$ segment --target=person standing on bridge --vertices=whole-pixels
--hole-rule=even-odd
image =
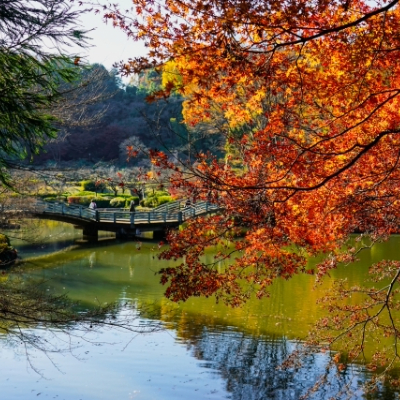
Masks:
[[[131,200],[130,207],[129,206],[129,211],[134,213],[135,211],[135,204],[134,200]]]
[[[89,206],[89,208],[93,210],[97,209],[97,206],[93,198]]]

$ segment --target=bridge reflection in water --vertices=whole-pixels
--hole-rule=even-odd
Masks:
[[[104,231],[115,232],[118,238],[128,238],[133,237],[142,232],[153,232],[153,238],[161,238],[165,236],[167,229],[176,228],[187,220],[202,215],[219,211],[219,206],[206,202],[199,202],[189,207],[184,208],[184,201],[178,201],[162,205],[151,211],[141,212],[131,212],[126,209],[97,209],[95,210],[82,206],[64,203],[53,202],[37,201],[34,206],[29,212],[30,216],[37,218],[54,220],[72,224],[83,230],[83,239],[92,242],[98,241],[98,231]]]

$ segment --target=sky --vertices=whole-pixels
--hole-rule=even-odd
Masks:
[[[114,28],[111,23],[106,24],[102,19],[101,14],[87,13],[81,16],[80,21],[83,28],[94,30],[88,34],[93,39],[90,41],[91,47],[87,50],[83,51],[79,50],[80,54],[87,57],[86,61],[91,64],[96,63],[103,64],[107,69],[111,69],[114,63],[123,60],[146,54],[145,46],[128,38],[124,32],[118,28]],[[122,7],[120,8],[130,8],[131,4],[130,0],[118,0]]]

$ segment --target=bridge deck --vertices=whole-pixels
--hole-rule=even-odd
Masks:
[[[157,230],[167,227],[178,226],[187,220],[196,216],[203,215],[213,211],[217,211],[218,207],[212,204],[205,202],[200,202],[188,208],[182,208],[182,202],[169,203],[151,211],[147,212],[131,212],[125,209],[99,209],[93,210],[83,206],[54,202],[37,201],[31,213],[34,216],[41,218],[52,219],[66,222],[82,226],[90,226],[95,229],[116,231],[120,228],[139,228],[143,231],[148,231]]]

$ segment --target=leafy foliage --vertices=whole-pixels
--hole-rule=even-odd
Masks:
[[[57,130],[54,125],[55,118],[49,110],[60,96],[59,87],[63,82],[71,82],[77,77],[79,70],[75,56],[67,56],[59,52],[51,53],[46,50],[45,44],[49,41],[57,48],[64,48],[73,44],[81,46],[85,44],[85,32],[77,27],[76,20],[81,11],[72,11],[67,3],[54,0],[34,0],[28,3],[20,0],[12,0],[0,3],[0,92],[2,100],[0,107],[0,181],[8,184],[6,167],[12,166],[15,160],[22,159],[38,153],[48,139],[56,136]]]
[[[185,192],[187,196],[208,200],[219,205],[224,213],[189,221],[185,230],[170,234],[171,247],[160,255],[167,259],[185,259],[175,267],[163,270],[162,282],[168,285],[166,295],[176,301],[199,295],[215,295],[236,307],[252,296],[268,296],[268,288],[275,280],[288,279],[296,273],[312,273],[319,280],[340,263],[351,264],[364,246],[347,246],[351,232],[363,232],[375,242],[399,231],[400,178],[399,49],[400,8],[397,0],[372,3],[363,0],[258,2],[246,0],[166,1],[156,9],[151,3],[133,0],[136,16],[127,18],[112,5],[105,16],[137,40],[145,40],[149,51],[148,58],[135,58],[119,65],[122,73],[140,72],[151,67],[166,73],[164,86],[153,94],[150,99],[170,97],[174,92],[185,96],[183,115],[189,126],[211,125],[223,135],[226,143],[224,160],[207,151],[195,151],[180,165],[161,150],[150,151],[153,166],[173,171],[170,182],[174,189]],[[329,327],[336,329],[336,335],[357,333],[361,350],[367,331],[379,339],[379,335],[387,335],[392,341],[392,356],[377,353],[374,357],[377,362],[392,368],[399,363],[396,319],[383,323],[378,322],[378,313],[398,309],[399,301],[393,288],[399,284],[398,263],[389,261],[373,269],[393,282],[386,291],[366,291],[359,297],[357,306],[348,309],[330,308],[336,315]],[[210,244],[222,249],[213,263],[206,264],[201,257]],[[325,253],[325,259],[313,271],[307,268],[307,258]],[[328,300],[337,303],[347,290],[339,286]],[[248,229],[240,240],[230,240],[242,229],[235,220]],[[226,262],[226,269],[217,268],[221,262]]]

